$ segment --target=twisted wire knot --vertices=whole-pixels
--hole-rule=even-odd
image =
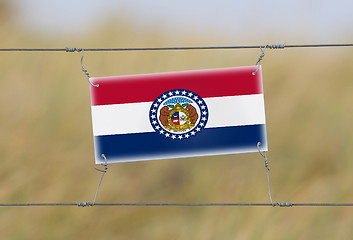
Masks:
[[[260,67],[260,63],[263,59],[263,58],[265,55],[265,51],[267,48],[272,49],[283,49],[285,48],[285,44],[273,44],[271,45],[266,45],[262,47],[263,46],[260,46],[261,54],[259,57],[259,58],[255,65],[257,66],[256,71],[253,72],[252,75],[256,75],[256,74],[258,71]]]
[[[83,73],[88,77],[89,80],[91,78],[89,73],[88,72],[83,66],[82,64],[82,69]]]
[[[81,67],[82,71],[87,77],[88,82],[94,87],[98,87],[100,85],[98,84],[93,84],[90,80],[91,76],[90,78],[90,75],[86,69],[84,68],[83,63],[84,54],[84,50],[83,48],[79,51],[82,51],[81,62]]]
[[[270,170],[269,167],[269,163],[267,157],[265,160],[265,169],[266,167],[269,171]]]
[[[273,203],[272,206],[275,207],[277,206],[282,207],[291,207],[295,204],[292,202],[276,202],[278,203]]]
[[[273,44],[271,45],[266,45],[266,48],[273,49],[284,49],[285,48],[285,44]]]
[[[267,48],[265,46],[265,48],[263,51],[261,48],[262,52],[261,55],[260,55],[258,60],[255,65],[258,65],[262,60],[265,55],[265,54],[264,50]]]
[[[93,204],[89,202],[78,202],[75,204],[79,207],[82,207],[93,206]]]
[[[84,50],[81,48],[74,48],[76,47],[72,48],[66,47],[65,50],[67,52],[80,52]]]

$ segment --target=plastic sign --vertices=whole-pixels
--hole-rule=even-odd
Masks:
[[[91,94],[91,105],[96,164],[104,163],[101,154],[105,155],[109,163],[203,156],[252,152],[258,151],[256,143],[261,142],[261,151],[267,151],[264,99],[261,72],[261,67],[255,76],[251,73],[256,70],[256,66],[177,72],[94,78],[90,79],[94,85],[99,83],[99,87],[90,86]]]

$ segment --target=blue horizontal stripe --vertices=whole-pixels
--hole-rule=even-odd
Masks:
[[[96,163],[102,163],[101,154],[105,154],[108,162],[115,162],[136,161],[160,159],[200,156],[228,154],[247,152],[253,152],[257,151],[257,143],[261,141],[261,150],[267,150],[266,131],[266,125],[261,124],[259,125],[254,125],[230,127],[212,128],[206,128],[189,138],[180,140],[168,138],[155,132],[131,134],[126,134],[99,136],[94,137],[96,158]]]

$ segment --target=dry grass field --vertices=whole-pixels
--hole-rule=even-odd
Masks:
[[[0,147],[1,157],[0,180],[0,203],[7,203],[92,201],[101,174],[95,171],[91,123],[89,86],[80,68],[80,53],[0,52]],[[349,48],[303,49],[268,50],[263,61],[263,70],[272,195],[275,202],[319,202],[340,203],[353,202],[353,166],[352,155],[353,135],[353,49]],[[93,207],[0,207],[0,239],[261,239],[350,239],[353,234],[353,209],[348,207],[296,207],[290,208],[252,207]],[[98,195],[97,202],[268,202],[266,177],[263,158],[257,153],[246,154],[115,164],[110,165]],[[93,77],[253,65],[257,60],[261,50],[221,50],[215,51],[136,52],[123,52],[85,53],[84,65]],[[170,46],[161,33],[139,32],[131,26],[112,29],[108,26],[95,35],[84,35],[79,39],[68,40],[36,36],[1,23],[1,47],[117,47]],[[211,36],[185,36],[185,40],[178,45],[219,45]]]

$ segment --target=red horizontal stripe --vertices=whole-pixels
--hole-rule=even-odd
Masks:
[[[243,67],[203,70],[198,70],[178,72],[134,75],[110,77],[91,78],[93,84],[99,84],[99,87],[90,86],[91,94],[91,105],[103,105],[142,102],[150,102],[155,100],[158,96],[167,91],[174,89],[185,89],[195,92],[203,98],[212,97],[230,96],[241,95],[259,94],[263,92],[261,72],[260,68],[256,75],[251,74],[256,70],[256,66],[251,66],[247,67]]]

